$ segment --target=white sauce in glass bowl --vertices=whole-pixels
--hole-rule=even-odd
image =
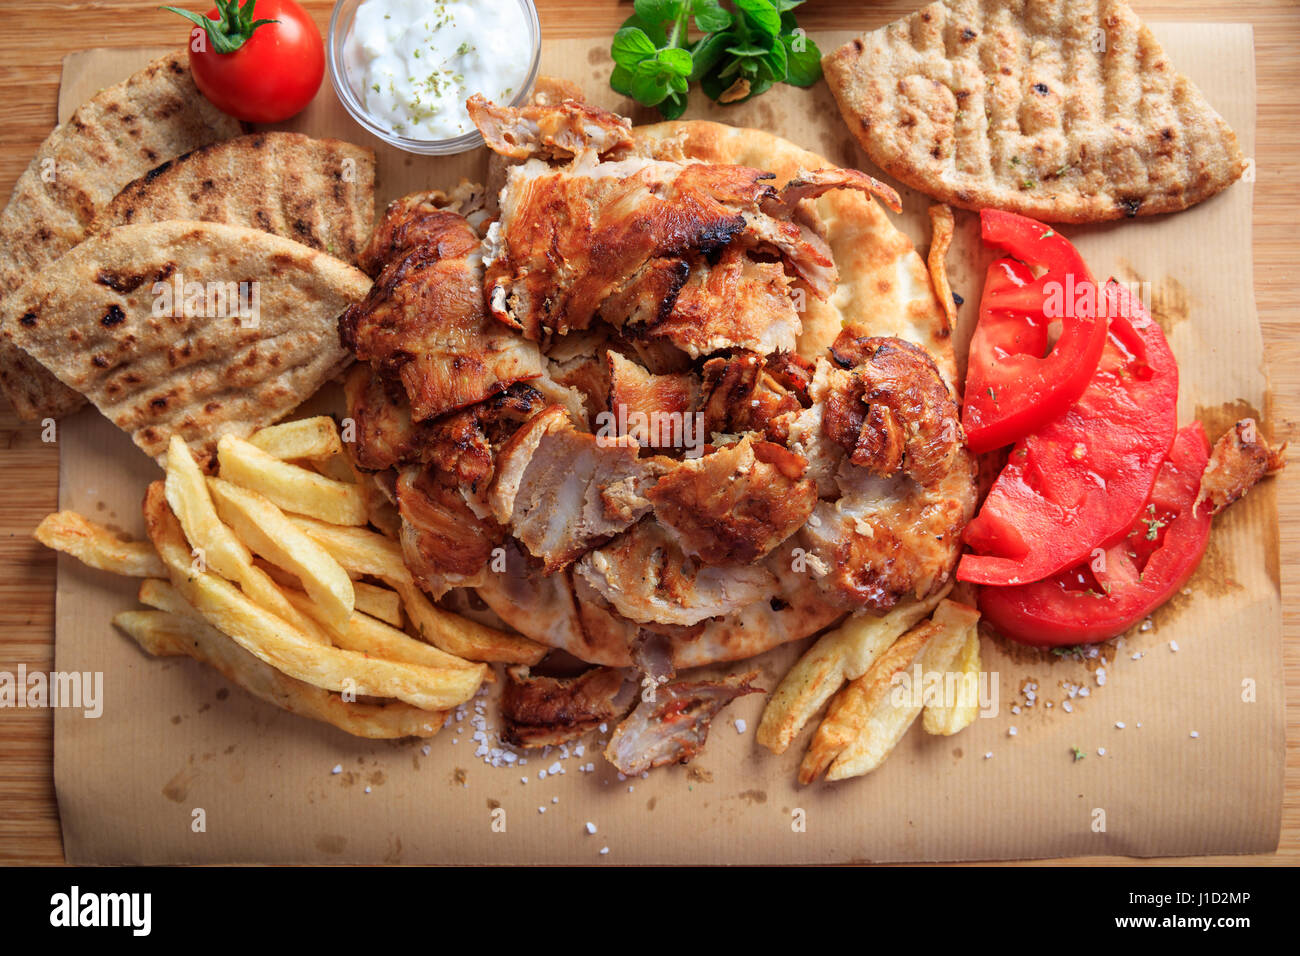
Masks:
[[[355,93],[373,120],[400,136],[418,140],[443,140],[474,131],[464,103],[476,92],[496,103],[509,103],[527,78],[532,50],[528,26],[518,0],[365,0],[356,11],[344,52],[348,77]]]

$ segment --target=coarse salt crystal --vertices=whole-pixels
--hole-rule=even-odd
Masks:
[[[1062,701],[1062,708],[1067,712],[1072,712],[1073,710],[1072,704],[1068,701]]]
[[[595,834],[597,831],[596,825],[588,820],[585,825],[586,832],[589,834]]]
[[[1169,647],[1172,652],[1176,652],[1179,650],[1179,646],[1175,640],[1171,640],[1169,643]]]
[[[1198,738],[1199,736],[1199,732],[1195,731],[1191,731],[1189,735],[1193,738]]]
[[[336,764],[330,773],[336,775],[341,773],[343,768],[341,764]]]
[[[1114,726],[1119,729],[1124,729],[1126,725],[1123,721],[1117,721]]]
[[[1015,736],[1017,733],[1017,729],[1014,725],[1008,728],[1008,736]]]

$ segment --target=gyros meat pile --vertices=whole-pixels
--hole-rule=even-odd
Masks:
[[[713,124],[669,124],[635,136],[627,120],[578,103],[505,109],[474,99],[471,112],[501,163],[493,186],[406,197],[392,204],[358,263],[376,279],[370,294],[340,318],[340,339],[361,361],[347,381],[348,416],[356,423],[354,461],[398,507],[404,556],[418,583],[435,598],[469,587],[507,624],[540,643],[608,668],[636,668],[658,686],[681,668],[741,659],[813,633],[852,613],[878,614],[935,595],[949,583],[975,503],[974,473],[949,385],[950,351],[936,363],[924,331],[909,341],[848,323],[834,335],[805,328],[805,315],[822,316],[839,288],[836,258],[813,200],[834,189],[874,194],[896,209],[894,191],[854,170],[804,168],[792,176],[694,157]],[[696,716],[670,740],[642,709],[619,730],[616,763],[636,770],[683,757],[721,704],[753,689],[743,680],[660,687],[658,703]],[[535,726],[566,688],[516,672],[512,699],[526,738],[553,741],[555,720]],[[609,716],[622,682],[603,679],[603,703],[569,707],[578,730]],[[591,695],[590,676],[567,692]]]

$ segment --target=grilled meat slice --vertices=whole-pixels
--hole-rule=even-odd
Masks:
[[[356,364],[348,373],[344,386],[347,416],[355,425],[355,440],[344,444],[356,468],[366,471],[381,471],[399,464],[421,461],[429,429],[425,425],[412,422],[408,400],[399,385],[381,378],[368,365]]]
[[[785,352],[764,356],[748,350],[736,350],[731,355],[708,360],[703,367],[700,405],[705,414],[705,434],[762,432],[775,441],[785,442],[789,419],[781,417],[802,411],[810,402],[808,391],[812,378],[813,365],[794,353]]]
[[[1276,474],[1285,466],[1286,443],[1276,449],[1261,435],[1253,417],[1240,420],[1216,442],[1200,483],[1196,506],[1208,501],[1212,516],[1216,515],[1241,497],[1263,477]]]
[[[764,691],[751,685],[757,671],[713,681],[677,681],[660,687],[652,700],[642,700],[627,719],[617,727],[605,751],[606,758],[624,775],[632,776],[669,763],[686,763],[698,754],[706,743],[711,722],[724,707],[739,696]]]
[[[378,277],[386,265],[421,247],[435,245],[444,240],[447,234],[445,216],[452,213],[466,216],[470,222],[481,209],[485,198],[482,187],[464,181],[451,195],[435,190],[412,194],[393,201],[388,207],[365,247],[358,256],[358,266],[373,278]]]
[[[823,425],[827,436],[849,452],[852,462],[885,477],[903,468],[922,485],[932,484],[947,473],[963,441],[957,410],[932,358],[923,348],[900,339],[868,336],[859,326],[847,325],[831,346],[832,359],[844,371],[832,372],[825,402]]]
[[[715,253],[745,227],[744,210],[756,210],[758,202],[771,193],[770,175],[747,167],[673,163],[633,157],[617,162],[579,162],[557,169],[535,159],[510,169],[500,198],[501,220],[490,228],[485,243],[485,293],[493,316],[533,340],[588,327],[598,312],[611,324],[621,324],[628,316],[602,312],[602,306],[617,293],[624,294],[627,281],[658,260]]]
[[[563,159],[587,152],[601,155],[629,147],[632,142],[630,120],[573,99],[563,99],[557,104],[533,105],[516,108],[498,106],[489,102],[480,94],[476,94],[467,101],[468,112],[489,148],[499,155],[518,160],[534,158]]]
[[[603,440],[574,428],[568,415],[561,406],[551,406],[512,436],[498,456],[496,473],[488,497],[494,516],[535,556],[544,560],[547,574],[558,571],[596,544],[629,527],[651,508],[643,491],[663,467],[656,462],[639,460],[637,442],[627,438]]]
[[[613,351],[607,351],[606,356],[608,395],[605,411],[608,417],[602,420],[614,437],[629,436],[642,446],[660,449],[684,448],[692,444],[702,444],[705,437],[691,415],[699,393],[698,380],[690,373],[654,375],[637,363]]]
[[[764,353],[794,350],[803,325],[790,294],[790,280],[780,262],[755,261],[740,245],[732,245],[722,251],[716,262],[702,259],[696,260],[667,317],[645,333],[649,338],[666,340],[694,358],[727,349],[748,349]]]
[[[956,407],[928,353],[901,340],[871,338],[848,326],[832,346],[835,367],[822,358],[810,393],[817,403],[800,417],[811,419],[815,409],[822,409],[822,443],[807,430],[805,420],[790,428],[792,442],[812,455],[820,477],[837,458],[833,481],[839,500],[819,502],[798,538],[807,550],[806,561],[832,602],[847,609],[888,610],[909,593],[923,599],[948,581],[960,553],[960,536],[975,508],[974,462],[964,443]]]
[[[535,346],[487,319],[483,304],[479,240],[467,221],[457,214],[441,211],[428,213],[420,225],[421,242],[385,266],[365,300],[349,307],[339,321],[340,341],[363,361],[369,361],[378,374],[399,380],[407,393],[413,419],[422,421],[481,400],[515,382],[541,375],[541,357]]]
[[[669,534],[654,520],[644,520],[605,546],[582,557],[575,571],[623,617],[642,624],[694,625],[709,618],[728,614],[770,597],[776,580],[763,565],[739,564],[708,565],[686,555]]]
[[[414,464],[398,471],[395,494],[402,523],[400,537],[405,563],[420,586],[435,597],[440,597],[452,588],[478,585],[486,573],[493,549],[505,538],[502,529],[491,520],[478,517],[455,486],[447,483],[437,471]]]
[[[648,491],[657,519],[677,540],[685,552],[709,565],[746,564],[759,560],[802,527],[818,502],[816,484],[803,476],[808,461],[778,444],[754,439],[752,435],[697,459],[682,461]]]
[[[529,747],[556,746],[576,739],[596,729],[602,723],[617,721],[628,712],[636,697],[636,683],[628,679],[625,671],[604,667],[597,667],[571,678],[531,676],[526,666],[506,668],[506,680],[500,701],[505,724],[503,739],[514,746]]]

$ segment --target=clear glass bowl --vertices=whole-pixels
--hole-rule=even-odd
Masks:
[[[328,59],[329,73],[334,90],[348,112],[367,131],[387,143],[408,152],[426,155],[449,155],[473,149],[483,144],[482,135],[475,131],[450,138],[435,140],[415,139],[398,135],[371,117],[349,81],[345,52],[346,42],[357,10],[364,0],[339,0],[334,7],[329,27],[328,44]],[[530,95],[539,69],[541,45],[541,29],[533,0],[517,0],[527,26],[531,46],[529,66],[524,82],[509,106],[522,106]]]

